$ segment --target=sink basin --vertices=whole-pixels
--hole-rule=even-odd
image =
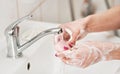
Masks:
[[[29,47],[24,51],[23,52],[23,57],[16,59],[7,58],[6,55],[7,52],[5,51],[7,50],[6,47],[3,47],[4,51],[3,49],[1,53],[0,51],[0,65],[1,69],[0,70],[0,74],[117,74],[117,73],[119,74],[120,68],[120,62],[119,60],[109,61],[103,61],[96,64],[90,66],[84,69],[79,68],[67,65],[66,65],[60,61],[57,57],[54,56],[55,51],[54,48],[54,35],[49,35],[42,38],[35,43]],[[57,24],[47,23],[39,22],[28,20],[22,23],[21,22],[20,39],[21,41],[19,42],[23,43],[30,39],[38,33],[43,30],[47,30],[46,29],[58,26]],[[90,34],[82,40],[80,41],[93,40],[102,41],[119,42],[120,39],[114,36],[110,35],[110,33],[108,32],[103,32],[101,33],[94,33]]]

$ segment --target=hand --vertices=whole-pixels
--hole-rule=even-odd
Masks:
[[[55,48],[57,52],[56,55],[58,57],[65,63],[70,65],[77,66],[83,68],[84,68],[90,65],[98,62],[102,60],[109,60],[120,59],[120,50],[117,50],[120,48],[120,44],[111,43],[107,42],[99,42],[95,41],[97,42],[93,41],[83,42],[79,43],[79,45],[77,44],[72,47],[69,46],[68,43],[63,40],[63,38],[62,34],[60,35],[55,36]]]
[[[58,51],[56,54],[56,56],[60,58],[63,62],[69,65],[78,66],[76,67],[84,68],[92,64],[96,63],[101,60],[102,60],[102,59],[104,56],[101,50],[95,46],[94,45],[92,46],[88,44],[90,43],[81,43],[78,45],[76,45],[71,48],[67,49],[69,50]]]
[[[75,44],[77,40],[83,38],[87,33],[86,28],[88,21],[89,23],[90,17],[89,15],[88,17],[81,19],[71,22],[60,25],[60,26],[63,30],[63,37],[66,42],[67,40],[69,44]],[[71,36],[70,33],[68,31],[68,30],[71,31]],[[70,39],[71,39],[71,40],[70,41]]]

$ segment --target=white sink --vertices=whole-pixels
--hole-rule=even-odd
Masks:
[[[58,58],[54,56],[55,51],[54,50],[54,35],[49,35],[41,39],[28,48],[23,52],[23,57],[16,59],[11,59],[6,57],[6,47],[0,47],[3,48],[2,52],[0,52],[0,65],[1,69],[0,70],[0,74],[117,74],[118,70],[119,68],[120,70],[120,61],[115,60],[117,61],[102,62],[95,64],[87,68],[83,69],[63,64]],[[28,40],[30,39],[36,34],[43,30],[45,30],[49,28],[59,26],[56,24],[46,23],[31,21],[27,21],[23,23],[22,22],[21,28],[21,32],[20,36],[21,40],[21,43],[23,43]],[[94,40],[107,41],[111,41],[116,42],[120,41],[120,39],[114,36],[111,36],[110,38],[110,34],[108,32],[104,32],[102,33],[97,33],[99,34],[94,33],[89,35],[84,39],[81,41],[88,40]]]

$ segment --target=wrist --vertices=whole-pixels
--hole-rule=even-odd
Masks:
[[[94,22],[94,18],[95,16],[94,15],[90,15],[88,16],[84,19],[88,19],[88,23],[87,21],[85,31],[89,33],[93,32],[94,30],[92,28],[92,23]]]

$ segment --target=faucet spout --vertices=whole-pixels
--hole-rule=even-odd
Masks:
[[[19,31],[20,27],[18,27],[18,24],[28,18],[32,16],[30,15],[28,15],[24,17],[19,19],[6,28],[5,32],[7,43],[8,53],[7,51],[7,56],[13,58],[17,58],[22,56],[22,51],[29,47],[30,46],[38,40],[43,37],[50,34],[58,34],[62,33],[62,29],[58,27],[56,28],[52,28],[41,32],[30,40],[25,43],[21,45],[20,46],[19,39]]]
[[[52,34],[58,34],[62,33],[62,29],[60,28],[52,28],[41,32],[30,40],[25,43],[19,47],[18,52],[19,54],[21,52],[28,47],[37,41],[41,38],[47,35]]]

